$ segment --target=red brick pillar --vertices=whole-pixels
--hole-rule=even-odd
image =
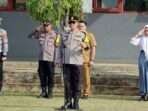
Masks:
[[[117,2],[117,6],[119,9],[119,10],[121,13],[124,12],[124,0],[118,0]]]
[[[7,9],[11,11],[12,9],[13,11],[13,4],[14,0],[8,0],[8,4]]]

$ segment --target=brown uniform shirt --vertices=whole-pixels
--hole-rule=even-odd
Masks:
[[[87,45],[87,48],[83,50],[84,63],[89,63],[91,58],[91,51],[93,47],[96,47],[97,43],[96,45],[96,41],[92,33],[88,32],[85,33],[85,37],[84,41]]]

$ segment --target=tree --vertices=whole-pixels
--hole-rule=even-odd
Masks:
[[[145,6],[145,11],[148,11],[148,0],[144,0]]]
[[[27,0],[26,4],[27,8],[28,11],[33,18],[38,21],[43,22],[49,20],[54,26],[58,28],[60,27],[62,22],[65,21],[66,21],[66,25],[67,24],[69,16],[77,16],[82,18],[82,0]]]

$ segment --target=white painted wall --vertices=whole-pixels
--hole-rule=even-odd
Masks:
[[[83,0],[83,12],[86,13],[92,13],[92,0]]]
[[[101,61],[105,62],[109,62],[116,63],[114,62],[125,63],[135,63],[137,60],[139,52],[138,48],[137,48],[129,43],[131,37],[135,35],[144,25],[148,23],[148,15],[133,13],[110,14],[100,13],[95,13],[93,14],[85,14],[86,21],[88,22],[88,30],[92,32],[95,36],[97,41],[96,57],[96,61],[101,62]],[[9,39],[9,48],[8,59],[11,60],[37,60],[38,52],[38,44],[36,40],[30,39],[27,38],[28,34],[32,32],[33,29],[37,26],[38,26],[38,23],[31,19],[31,17],[25,12],[19,12],[15,11],[17,12],[1,12],[0,15],[3,19],[3,23],[0,27],[1,27],[7,30]]]

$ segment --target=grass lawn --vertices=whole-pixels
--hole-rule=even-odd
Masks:
[[[100,95],[98,96],[94,96],[90,98],[87,100],[80,100],[80,106],[83,111],[148,111],[148,102],[138,101],[138,97],[117,96],[112,96]],[[9,95],[2,95],[4,96],[0,96],[0,111],[59,111],[57,110],[63,103],[63,97],[57,96],[51,99],[40,99],[35,96],[31,96]],[[69,109],[68,111],[70,111]]]

